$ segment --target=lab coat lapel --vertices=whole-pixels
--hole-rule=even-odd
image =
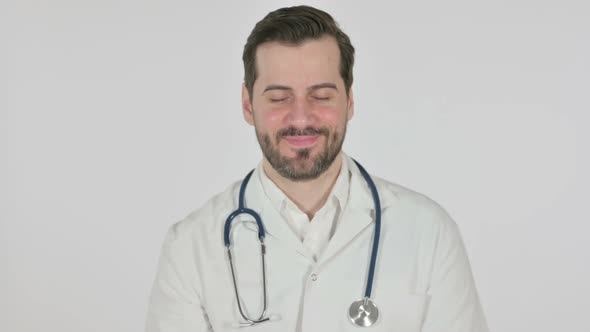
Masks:
[[[246,205],[251,207],[259,213],[265,228],[267,246],[271,241],[277,244],[286,246],[296,251],[303,256],[312,261],[313,261],[313,254],[309,250],[304,247],[302,242],[293,231],[277,209],[266,195],[262,186],[258,173],[259,169],[256,169],[248,186],[248,192],[246,196]],[[250,203],[248,198],[251,197]]]
[[[275,243],[289,247],[297,252],[311,261],[313,261],[313,254],[308,249],[304,247],[303,243],[296,235],[274,206],[267,200],[261,216],[265,222],[267,235],[271,235],[269,241],[274,241]]]
[[[320,262],[325,262],[338,253],[356,237],[361,232],[374,222],[374,203],[368,186],[354,162],[349,157],[345,157],[351,174],[349,194],[349,198],[338,225],[334,234],[330,240],[325,250],[320,257]]]

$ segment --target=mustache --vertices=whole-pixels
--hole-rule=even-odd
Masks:
[[[279,130],[277,133],[277,140],[283,137],[288,136],[303,136],[318,135],[322,135],[327,137],[329,136],[329,132],[328,128],[322,127],[324,128],[319,128],[307,127],[303,129],[298,129],[294,127],[289,127]]]

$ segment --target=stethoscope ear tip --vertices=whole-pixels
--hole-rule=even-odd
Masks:
[[[233,322],[231,325],[232,328],[235,329],[239,329],[244,327],[248,327],[253,325],[253,323],[247,322]]]
[[[268,318],[258,322],[232,322],[231,327],[235,329],[240,329],[240,328],[252,326],[256,324],[261,323],[268,321],[279,321],[281,320],[281,316],[276,314],[272,314],[268,316]]]

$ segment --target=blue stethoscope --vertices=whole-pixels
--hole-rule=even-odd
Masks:
[[[245,321],[240,323],[241,327],[249,326],[271,320],[266,314],[267,304],[267,298],[265,260],[266,247],[264,242],[265,234],[264,225],[258,213],[244,206],[244,198],[247,185],[254,170],[251,170],[242,181],[239,193],[238,209],[232,212],[227,218],[224,227],[224,242],[229,260],[237,304],[240,314]],[[263,307],[262,312],[258,318],[253,319],[248,317],[245,313],[242,306],[239,295],[231,252],[230,234],[232,219],[242,214],[249,215],[254,218],[257,226],[258,236],[261,248],[263,290]],[[370,176],[362,166],[355,160],[354,160],[369,188],[373,197],[375,208],[375,228],[372,246],[371,256],[367,279],[366,290],[363,298],[355,301],[350,305],[349,312],[349,317],[352,323],[360,327],[368,327],[373,325],[377,320],[379,316],[379,311],[374,302],[370,299],[374,277],[380,233],[381,219],[381,206],[378,192],[375,185]]]

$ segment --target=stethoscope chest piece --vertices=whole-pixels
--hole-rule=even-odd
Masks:
[[[379,317],[379,311],[377,307],[374,302],[367,298],[363,298],[356,301],[352,303],[349,309],[349,317],[352,323],[360,327],[369,327],[376,323]]]

